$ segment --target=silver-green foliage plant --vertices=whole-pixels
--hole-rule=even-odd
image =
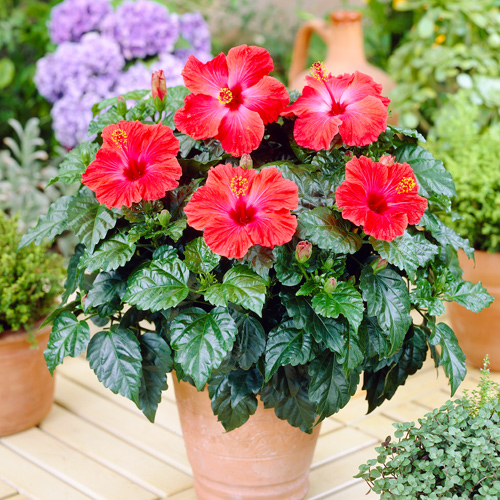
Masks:
[[[441,159],[455,181],[457,195],[452,202],[452,207],[459,217],[449,218],[447,222],[457,231],[468,236],[471,244],[475,249],[493,252],[500,252],[500,125],[495,125],[481,130],[479,117],[480,111],[479,106],[470,103],[466,94],[461,92],[455,96],[452,96],[437,117],[436,124],[429,136],[427,146],[432,153]]]
[[[487,358],[478,388],[456,401],[448,401],[441,407],[419,419],[419,428],[413,423],[395,423],[397,442],[391,442],[390,435],[376,450],[379,456],[360,466],[358,477],[365,479],[372,490],[381,495],[379,500],[458,499],[497,500],[500,496],[500,385],[490,380]]]
[[[434,122],[434,116],[449,95],[455,93],[461,88],[465,90],[470,99],[480,104],[481,120],[486,123],[499,117],[500,97],[500,80],[498,70],[500,66],[500,10],[497,2],[490,0],[405,0],[397,2],[397,10],[414,10],[414,26],[389,60],[389,71],[399,84],[391,95],[393,107],[400,112],[402,125],[412,128],[420,126],[423,131],[427,132]]]

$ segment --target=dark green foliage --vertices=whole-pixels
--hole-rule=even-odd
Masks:
[[[63,259],[60,255],[49,252],[47,245],[37,246],[30,244],[17,253],[17,248],[21,240],[21,236],[18,232],[18,220],[14,218],[9,218],[0,211],[0,333],[4,330],[18,330],[22,328],[31,328],[35,322],[48,314],[52,309],[57,298],[61,292],[64,275]]]
[[[395,441],[391,442],[390,436],[375,450],[380,454],[359,467],[358,477],[365,479],[372,490],[380,495],[381,500],[397,499],[401,500],[453,498],[494,500],[500,497],[500,387],[488,379],[487,370],[483,370],[483,375],[478,388],[461,400],[450,401],[419,420],[419,427],[413,423],[396,423]]]

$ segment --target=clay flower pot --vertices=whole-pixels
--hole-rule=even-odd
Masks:
[[[29,334],[25,331],[5,331],[0,334],[0,437],[23,431],[40,423],[49,412],[53,403],[54,385],[54,379],[50,374],[46,365],[43,352],[46,347],[51,329],[49,325],[35,334],[39,348],[33,349],[27,339]],[[35,327],[39,327],[40,321]]]
[[[242,427],[227,433],[213,414],[207,391],[199,392],[187,382],[177,382],[174,374],[174,384],[185,444],[194,475],[194,486],[199,500],[300,500],[304,498],[309,488],[309,470],[320,427],[315,427],[313,434],[309,435],[277,418],[273,409],[264,409],[261,400],[256,412]]]
[[[481,281],[483,285],[495,299],[491,305],[479,313],[474,313],[453,302],[448,304],[448,311],[452,325],[460,346],[466,355],[466,362],[477,368],[482,368],[484,355],[489,353],[490,369],[496,371],[500,371],[500,254],[481,251],[475,251],[475,263],[467,258],[463,252],[459,253],[460,265],[464,272],[463,279],[474,282]]]

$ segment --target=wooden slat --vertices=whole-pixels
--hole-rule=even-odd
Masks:
[[[138,484],[160,496],[170,495],[188,488],[192,485],[192,478],[162,461],[110,434],[90,423],[69,412],[55,404],[51,412],[41,425],[42,430],[84,453],[93,459],[114,470]]]
[[[19,495],[15,495],[8,498],[8,500],[32,500],[28,497],[24,495],[20,494]]]
[[[34,500],[89,500],[89,497],[60,479],[54,476],[8,448],[0,442],[0,478],[7,479],[10,483],[15,484],[18,489]]]
[[[376,414],[371,414],[367,417],[352,424],[352,426],[374,437],[380,442],[385,440],[388,435],[393,435],[395,429],[392,424],[393,420],[380,413],[374,413]]]
[[[1,480],[0,481],[0,500],[2,500],[13,495],[17,493],[17,489],[14,488],[5,482]],[[0,463],[0,477],[1,475],[1,461]]]
[[[376,500],[379,496],[369,490],[369,488],[365,481],[361,481],[349,487],[340,490],[335,493],[328,494],[320,499],[322,500]],[[367,496],[367,494],[370,491],[370,492]]]
[[[153,424],[143,417],[127,410],[64,377],[60,377],[56,385],[56,402],[75,414],[127,442],[157,457],[184,472],[190,474],[191,470],[187,458],[183,441],[181,437],[167,430]]]
[[[169,499],[167,500],[198,500],[198,497],[197,497],[193,488],[190,488],[190,489],[177,494],[167,498]]]
[[[313,468],[317,467],[325,462],[339,458],[345,455],[374,444],[378,441],[377,440],[363,432],[350,427],[346,427],[319,437],[313,458]]]
[[[410,401],[394,407],[386,409],[384,409],[383,414],[390,419],[394,421],[405,422],[413,422],[418,425],[418,419],[422,417],[429,412],[429,409],[422,406],[415,402]]]
[[[96,462],[80,452],[59,441],[37,428],[33,428],[24,432],[3,438],[1,442],[12,450],[70,484],[90,497],[99,500],[156,500],[157,495],[143,488],[127,478]]]

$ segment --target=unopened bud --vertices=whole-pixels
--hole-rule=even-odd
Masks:
[[[352,275],[354,276],[350,276],[348,280],[346,281],[353,286],[356,284],[356,276]]]
[[[306,241],[302,241],[297,244],[295,252],[295,256],[297,261],[302,264],[306,262],[310,259],[312,252],[312,244],[309,242],[305,240]]]
[[[324,268],[328,270],[329,270],[333,267],[334,263],[334,260],[330,257],[325,261],[324,266]]]
[[[125,101],[123,97],[121,96],[120,95],[117,99],[117,108],[118,112],[121,116],[125,116],[127,112],[127,106]]]
[[[240,164],[238,165],[244,169],[249,169],[253,168],[253,161],[250,155],[248,154],[243,154],[240,159]]]
[[[85,301],[87,297],[87,294],[85,294],[85,295],[81,297],[81,306],[84,311],[85,311]]]
[[[167,92],[166,81],[165,76],[163,70],[158,70],[153,73],[151,82],[152,94],[153,101],[156,109],[160,112],[164,110],[165,106]]]
[[[380,257],[378,257],[370,263],[371,266],[374,272],[374,274],[376,274],[386,268],[388,264],[387,260]]]
[[[395,159],[396,158],[390,155],[384,155],[380,158],[379,162],[386,166],[390,166],[394,165]]]
[[[170,221],[171,215],[168,210],[162,210],[159,215],[158,219],[162,227],[166,227]]]
[[[329,293],[331,293],[336,289],[337,285],[337,281],[336,279],[332,277],[327,280],[323,288],[324,292]]]

